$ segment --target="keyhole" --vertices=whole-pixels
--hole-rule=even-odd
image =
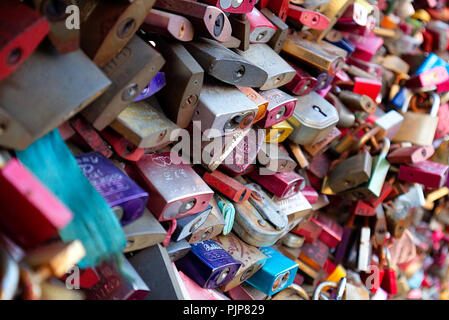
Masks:
[[[325,118],[326,117],[328,116],[323,112],[319,106],[314,105],[313,108],[315,110],[322,114]]]

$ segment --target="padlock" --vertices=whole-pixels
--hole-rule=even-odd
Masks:
[[[385,290],[388,294],[393,295],[397,294],[397,282],[396,273],[393,267],[390,263],[391,259],[390,253],[388,248],[385,248],[385,254],[386,266],[383,268],[384,274],[380,287]]]
[[[178,219],[177,220],[176,228],[172,234],[171,237],[172,240],[177,242],[183,240],[189,236],[203,225],[210,214],[212,209],[210,204],[206,209],[200,212]]]
[[[358,216],[373,216],[377,213],[375,213],[375,208],[373,207],[369,204],[363,201],[359,200],[353,205],[353,211],[352,209],[353,214],[357,215]]]
[[[235,259],[219,245],[214,240],[207,240],[190,245],[192,246],[187,255],[176,262],[178,269],[194,280],[196,282],[203,288],[215,288],[219,286],[224,285],[231,281],[235,276],[241,265],[241,263]]]
[[[233,288],[227,292],[230,297],[234,300],[241,300],[254,301],[267,300],[268,296],[266,294],[247,283],[245,282],[244,282],[239,285]]]
[[[166,232],[159,222],[155,218],[151,212],[146,208],[145,208],[142,216],[138,219],[134,221],[123,227],[124,232],[127,240],[126,245],[124,252],[137,251],[157,244],[162,243],[166,236]]]
[[[381,90],[382,84],[381,80],[358,77],[354,77],[354,83],[353,92],[359,94],[366,95],[372,99],[375,102]]]
[[[334,0],[328,2],[330,3],[321,6],[319,12],[326,16],[330,20],[329,24],[326,29],[322,30],[310,30],[311,35],[309,36],[309,40],[320,41],[324,38],[329,31],[334,27],[338,20],[343,14],[346,10],[354,1],[350,0]]]
[[[205,138],[210,139],[232,134],[237,131],[248,129],[253,122],[255,117],[258,112],[258,108],[245,94],[235,87],[229,85],[221,84],[209,78],[203,86],[199,99],[199,103],[196,108],[193,120],[199,124]]]
[[[268,44],[276,53],[280,53],[283,45],[287,37],[289,26],[269,9],[265,8],[260,11],[276,28],[276,31],[269,41]]]
[[[46,47],[41,47],[22,64],[22,68],[17,69],[13,74],[0,83],[1,122],[3,127],[0,144],[5,147],[23,150],[31,143],[48,133],[85,107],[103,93],[111,83],[107,77],[93,64],[81,50],[76,51],[65,55],[61,55]],[[41,92],[46,92],[46,100],[42,99]],[[39,114],[39,118],[25,116]],[[17,94],[19,92],[27,92],[27,95]],[[71,74],[70,80],[66,75]],[[32,109],[28,110],[31,105]]]
[[[309,94],[296,97],[297,101],[293,114],[288,120],[289,122],[295,129],[289,137],[290,140],[301,145],[312,145],[322,140],[328,136],[337,123],[339,118],[337,110],[328,102],[323,98],[314,92],[310,92]]]
[[[88,146],[88,148],[103,155],[104,157],[109,158],[112,156],[113,152],[108,144],[103,140],[99,134],[84,118],[80,117],[72,117],[67,123],[70,129],[79,136],[82,143]]]
[[[103,196],[111,208],[116,214],[119,220],[123,226],[132,222],[142,216],[148,197],[148,193],[143,190],[130,178],[109,160],[98,153],[94,152],[85,154],[76,157],[76,160],[83,173],[96,190]]]
[[[380,132],[375,136],[379,139],[387,138],[391,140],[395,137],[402,124],[404,117],[399,113],[394,110],[391,110],[379,117],[374,122],[375,126],[380,128]]]
[[[438,123],[438,119],[437,114],[440,103],[440,98],[438,94],[432,92],[431,96],[433,101],[430,115],[424,114],[420,114],[407,111],[413,94],[409,94],[403,105],[402,110],[405,114],[402,124],[398,132],[392,141],[395,142],[403,142],[408,141],[419,146],[431,145],[435,134]],[[411,130],[408,128],[416,128],[416,130]]]
[[[265,131],[261,130],[250,130],[248,134],[245,135],[231,151],[229,155],[225,159],[222,164],[220,168],[226,173],[232,177],[238,176],[244,174],[254,164],[256,164],[257,157],[260,150],[265,144]]]
[[[4,79],[23,63],[33,52],[50,31],[50,24],[46,18],[22,3],[12,0],[2,1],[0,6],[2,29],[0,53],[0,81]],[[20,20],[20,25],[16,23]]]
[[[287,172],[278,172],[271,175],[261,174],[255,170],[251,172],[246,175],[267,190],[275,195],[280,198],[287,198],[296,194],[305,187],[305,181],[303,177],[293,171]]]
[[[131,41],[134,35],[150,11],[156,0],[139,0],[129,4],[129,1],[123,0],[118,1],[112,4],[107,4],[98,0],[93,0],[81,7],[80,12],[81,21],[80,32],[81,48],[93,61],[97,65],[102,68],[112,59],[126,48],[127,43]]]
[[[267,111],[268,105],[268,101],[261,95],[256,91],[253,89],[249,87],[242,87],[236,86],[240,90],[251,100],[257,105],[259,110],[256,115],[254,120],[253,123],[254,124],[261,120],[265,117]]]
[[[235,259],[241,263],[241,266],[231,281],[221,287],[224,292],[231,290],[244,282],[261,269],[265,262],[266,262],[267,256],[263,254],[260,250],[255,247],[248,245],[232,233],[231,233],[226,236],[221,235],[215,238],[215,241]]]
[[[369,181],[371,175],[372,161],[371,155],[366,151],[346,159],[339,163],[333,168],[329,174],[329,181],[328,179],[329,186],[333,191],[337,193],[345,191],[356,187],[365,182]]]
[[[287,14],[288,21],[293,20],[295,24],[299,23],[311,29],[322,30],[326,29],[329,25],[330,21],[328,17],[316,11],[310,10],[304,8],[290,3]]]
[[[405,81],[404,86],[410,89],[417,89],[427,87],[435,86],[441,84],[449,79],[449,74],[446,68],[442,66],[439,66],[423,72],[417,75],[414,75]]]
[[[434,149],[432,145],[427,146],[423,146],[401,147],[396,149],[389,153],[387,158],[390,163],[395,164],[415,164],[426,160],[430,158],[434,153]]]
[[[382,46],[384,42],[383,38],[377,36],[373,34],[364,37],[357,35],[353,33],[348,34],[348,38],[355,46],[355,50],[350,57],[365,61],[370,62],[374,55],[377,51]]]
[[[278,89],[270,89],[272,90],[262,91],[260,93],[268,102],[267,112],[264,117],[258,122],[258,126],[264,128],[268,128],[289,118],[290,118],[293,113],[297,100],[292,96]]]
[[[171,262],[167,252],[166,248],[159,244],[158,244],[134,253],[130,253],[128,259],[128,260],[149,288],[151,288],[151,292],[146,297],[147,300],[179,300],[183,298],[183,296],[178,279],[177,279]],[[153,270],[158,270],[157,274]]]
[[[216,40],[222,42],[226,42],[230,39],[232,31],[230,23],[228,18],[223,11],[216,7],[201,3],[184,0],[158,0],[154,7],[158,9],[181,15],[188,19],[193,25],[195,29],[195,34],[208,37],[211,37]]]
[[[283,255],[277,251],[269,247],[263,247],[259,250],[268,257],[262,268],[246,281],[249,284],[269,296],[271,296],[292,284],[298,269],[298,264]]]
[[[289,0],[271,0],[269,1],[268,1],[266,6],[282,20],[285,22],[287,18],[288,11],[289,5]],[[260,8],[262,9],[265,7],[261,5]]]
[[[259,186],[255,184],[246,184],[247,187],[251,189],[251,196],[248,201],[235,204],[235,218],[233,226],[233,231],[243,240],[249,244],[257,247],[273,245],[280,238],[287,227],[288,221],[287,216]]]
[[[83,110],[82,115],[98,130],[102,130],[114,120],[136,97],[164,65],[165,59],[149,44],[135,35],[131,40],[119,53],[103,66],[102,70],[111,80],[113,84],[103,95],[92,103],[87,108]]]
[[[317,79],[310,75],[304,68],[300,68],[289,62],[291,66],[296,70],[296,74],[293,80],[289,83],[284,86],[294,94],[300,96],[309,94],[312,91],[317,87],[318,83]]]
[[[242,184],[236,180],[232,178],[217,170],[216,170],[211,173],[206,172],[202,177],[203,181],[209,185],[210,187],[226,196],[230,199],[235,202],[243,202],[248,200],[252,192]]]
[[[136,172],[136,180],[149,194],[149,198],[147,206],[159,221],[165,221],[180,218],[203,211],[208,207],[208,204],[213,195],[213,191],[205,184],[197,173],[188,165],[183,163],[181,158],[175,154],[171,153],[162,153],[158,154],[146,155],[133,165]]]
[[[166,145],[171,143],[170,139],[172,132],[179,128],[172,122],[166,118],[156,100],[154,97],[145,101],[135,102],[128,105],[117,117],[110,125],[110,127],[120,134],[138,148],[157,150]]]
[[[229,201],[223,197],[217,194],[215,194],[213,199],[216,202],[212,201],[211,202],[211,203],[214,208],[213,210],[218,208],[224,219],[223,235],[226,235],[230,233],[233,227],[235,216],[235,208],[233,204]]]
[[[298,258],[316,271],[319,271],[323,267],[326,260],[329,252],[329,248],[325,244],[319,240],[312,242],[306,242],[301,248],[300,254],[299,254]]]
[[[340,138],[341,134],[342,134],[340,130],[338,128],[334,127],[328,136],[327,136],[322,140],[314,144],[310,145],[305,145],[304,148],[312,157],[317,157],[319,156],[328,150],[336,140],[336,139]]]
[[[257,1],[249,0],[230,0],[232,1],[226,0],[205,0],[205,2],[211,5],[213,5],[217,7],[225,12],[234,13],[238,13],[242,14],[251,12],[251,11],[254,7]]]
[[[406,263],[411,262],[417,255],[417,250],[414,242],[414,238],[412,234],[409,230],[405,230],[405,231],[401,238],[397,239],[393,239],[392,246],[389,248],[391,256],[391,262],[395,265],[402,265]]]
[[[118,133],[109,127],[106,127],[105,129],[99,132],[103,139],[107,141],[111,146],[117,155],[122,158],[126,160],[135,162],[139,160],[145,154],[145,149],[141,148],[138,148]]]
[[[4,209],[5,214],[1,215],[0,220],[1,230],[13,241],[25,249],[35,248],[46,240],[56,235],[58,231],[67,226],[73,220],[73,215],[71,211],[17,159],[13,158],[7,162],[0,172],[0,184],[3,191],[0,196],[0,200]]]
[[[155,76],[150,82],[141,92],[134,100],[134,102],[138,102],[146,99],[152,96],[160,90],[166,85],[166,81],[165,74],[164,72],[158,72]]]
[[[357,266],[357,270],[366,272],[367,270],[368,272],[369,265],[371,258],[371,245],[370,240],[371,234],[371,230],[369,226],[365,226],[361,228],[360,233],[360,240],[358,245]]]
[[[355,122],[355,117],[353,113],[340,101],[338,97],[331,92],[330,92],[325,96],[326,100],[332,104],[338,112],[339,119],[336,125],[341,128],[349,128],[353,126]]]
[[[251,12],[246,14],[246,17],[250,23],[250,43],[254,44],[255,43],[267,43],[272,38],[276,31],[276,27],[255,7]]]
[[[151,9],[140,28],[149,33],[155,33],[164,35],[170,37],[172,37],[177,40],[186,42],[193,40],[194,32],[194,28],[191,22],[186,18],[181,15],[174,14],[167,12],[155,9]]]
[[[197,229],[193,231],[191,235],[188,239],[189,243],[191,244],[206,240],[213,239],[219,235],[223,233],[224,228],[227,222],[224,220],[224,216],[221,212],[218,206],[212,204],[212,208],[211,212],[204,223]],[[215,198],[211,201],[216,203]]]
[[[306,186],[301,192],[310,204],[314,204],[318,202],[319,195],[317,191],[313,188],[309,186]]]
[[[100,281],[91,288],[84,290],[87,300],[143,300],[154,290],[154,286],[150,289],[146,283],[141,277],[135,268],[124,256],[120,267],[115,264],[114,261],[106,261],[94,268],[100,277]]]
[[[376,109],[376,105],[374,101],[368,96],[364,94],[358,94],[354,92],[346,90],[342,90],[338,95],[338,97],[342,103],[349,108],[354,110],[366,112],[370,114],[374,113]]]
[[[398,239],[402,236],[405,230],[406,218],[407,218],[410,207],[405,207],[403,210],[402,208],[399,210],[390,206],[386,204],[383,204],[385,210],[385,214],[387,225],[387,229],[391,236]]]
[[[312,212],[312,207],[310,203],[307,199],[302,192],[298,192],[298,193],[288,198],[284,199],[279,198],[273,195],[273,200],[281,209],[287,216],[289,223],[295,222],[308,216]]]
[[[305,241],[308,242],[316,242],[322,230],[322,227],[310,219],[309,221],[305,222],[306,223],[301,223],[293,229],[290,231],[301,236],[305,237]]]
[[[311,219],[314,223],[321,227],[321,231],[319,235],[319,239],[330,248],[334,248],[341,242],[343,233],[343,228],[338,223],[321,212],[315,212]]]
[[[186,43],[185,47],[205,71],[209,75],[219,80],[228,84],[250,87],[259,87],[263,85],[268,77],[267,72],[256,63],[238,55],[236,53],[217,42],[206,38],[201,38],[197,41]]]
[[[180,241],[174,242],[176,241],[170,241],[166,248],[167,252],[168,255],[171,261],[174,262],[180,259],[186,255],[190,249],[192,247],[191,246],[186,239]]]
[[[441,187],[446,184],[448,176],[449,166],[442,164],[430,161],[423,161],[418,163],[407,165],[401,165],[399,169],[399,173],[398,177],[400,180],[415,183],[420,183],[428,188],[437,189]]]
[[[245,17],[237,16],[230,16],[229,19],[231,24],[232,30],[232,35],[239,40],[240,40],[240,44],[238,47],[239,49],[244,51],[248,50],[250,43],[250,39],[251,27],[250,22],[247,18],[243,19]]]
[[[285,148],[280,144],[279,147],[273,150],[271,148],[265,149],[266,148],[261,149],[258,155],[259,161],[265,164],[265,168],[272,171],[273,173],[278,172],[288,172],[292,171],[296,168],[297,164],[288,154]]]
[[[330,75],[334,75],[341,69],[343,62],[342,57],[325,49],[314,42],[302,38],[298,35],[293,34],[289,34],[286,41],[283,46],[282,51],[297,59],[301,62],[312,67],[330,74]]]
[[[181,128],[186,128],[193,117],[195,109],[198,103],[203,83],[204,71],[201,67],[184,47],[182,44],[173,42],[166,41],[159,39],[156,43],[156,47],[168,62],[162,68],[166,76],[167,82],[166,86],[157,94],[158,99],[164,106],[163,110],[168,118],[178,125]]]
[[[269,75],[265,82],[260,86],[260,90],[268,90],[278,88],[291,81],[296,73],[287,62],[280,57],[271,47],[266,44],[251,44],[247,51],[236,50],[237,53],[245,59],[265,71]]]

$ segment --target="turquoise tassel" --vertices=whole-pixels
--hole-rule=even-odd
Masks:
[[[217,194],[214,195],[214,196],[218,204],[220,210],[222,214],[225,221],[225,225],[222,232],[223,235],[226,235],[230,233],[232,229],[234,221],[235,213],[235,209],[232,203],[228,200],[221,196]]]

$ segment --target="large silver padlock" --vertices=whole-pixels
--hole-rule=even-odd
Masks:
[[[411,100],[414,94],[413,93],[409,93],[402,107],[402,111],[404,114],[404,119],[399,130],[393,140],[394,143],[403,142],[410,142],[416,145],[425,146],[433,145],[432,144],[438,123],[438,116],[437,116],[440,104],[440,97],[437,93],[433,92],[431,96],[433,100],[432,106],[430,114],[415,113],[407,111]]]

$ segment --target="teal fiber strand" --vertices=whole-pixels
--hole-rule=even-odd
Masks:
[[[98,265],[100,261],[112,258],[119,262],[121,261],[122,252],[126,243],[125,235],[117,218],[105,200],[90,183],[79,168],[77,162],[60,135],[57,128],[32,144],[25,151],[16,151],[17,158],[71,210],[74,216],[73,220],[59,233],[63,241],[70,241],[78,239],[82,242],[86,250],[86,255],[78,265],[82,268]]]
[[[225,226],[224,226],[222,234],[225,235],[229,234],[231,231],[233,226],[235,214],[235,209],[233,204],[228,200],[216,194],[215,197],[216,201],[225,221]]]

